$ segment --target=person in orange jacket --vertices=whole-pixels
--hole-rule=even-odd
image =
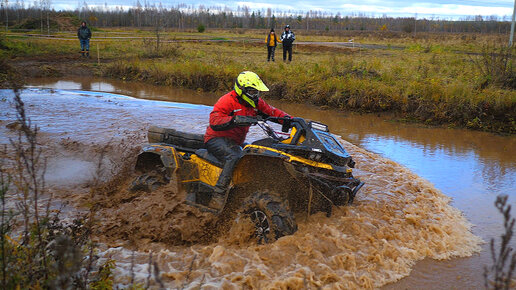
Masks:
[[[275,61],[274,57],[275,53],[275,49],[277,45],[277,43],[281,43],[282,42],[277,36],[275,33],[274,28],[271,28],[270,32],[267,36],[265,40],[267,46],[268,52],[267,61],[270,61],[271,57],[273,62]]]

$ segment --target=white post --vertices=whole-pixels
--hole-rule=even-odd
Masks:
[[[515,0],[514,5],[513,13],[512,18],[511,30],[509,43],[509,47],[512,47],[513,43],[514,34],[515,24],[516,5],[516,0]]]

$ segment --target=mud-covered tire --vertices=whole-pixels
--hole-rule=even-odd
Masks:
[[[297,225],[293,215],[288,206],[287,202],[282,200],[275,194],[268,191],[258,191],[244,201],[242,213],[248,216],[255,226],[255,236],[259,244],[272,242],[284,236],[294,234],[297,230]]]
[[[144,173],[135,178],[131,184],[130,191],[134,192],[139,191],[151,192],[168,183],[168,181],[164,177],[162,173],[158,172],[158,170],[154,170],[149,172]]]

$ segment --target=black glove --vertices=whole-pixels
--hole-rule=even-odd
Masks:
[[[236,126],[249,126],[257,124],[262,118],[261,118],[257,116],[245,116],[237,115],[233,117],[233,121]]]

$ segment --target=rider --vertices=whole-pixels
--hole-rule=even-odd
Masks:
[[[248,71],[244,71],[239,74],[235,82],[234,89],[220,98],[213,107],[213,111],[210,114],[209,126],[207,128],[204,141],[207,149],[210,153],[225,163],[221,174],[215,186],[215,191],[214,200],[220,207],[224,200],[224,193],[229,185],[231,178],[232,172],[237,162],[242,155],[242,147],[250,126],[257,123],[257,116],[290,117],[288,114],[267,104],[264,100],[259,97],[260,91],[270,91],[256,73]]]

